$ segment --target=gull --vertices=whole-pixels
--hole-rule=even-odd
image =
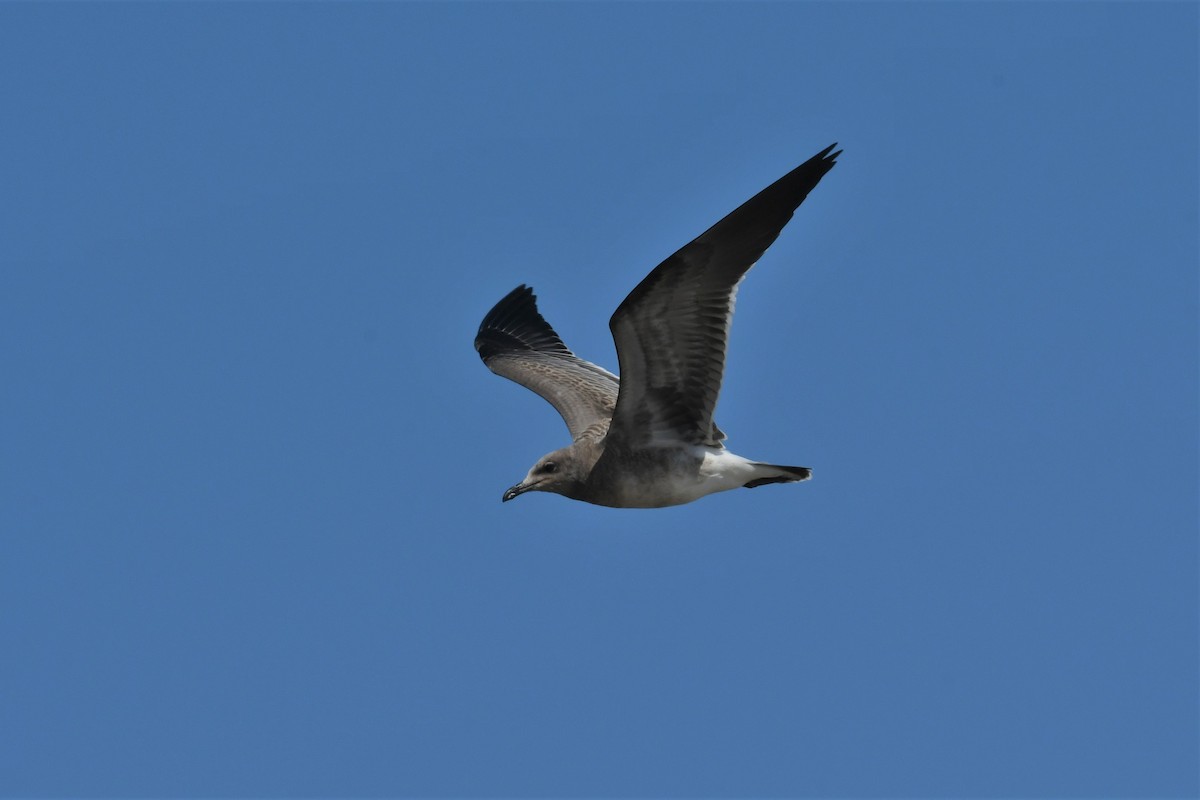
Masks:
[[[622,302],[609,321],[618,357],[620,377],[573,354],[539,312],[532,289],[522,284],[498,302],[484,318],[473,343],[483,362],[493,372],[532,390],[550,403],[564,419],[573,443],[540,457],[522,481],[503,492],[502,502],[532,491],[556,493],[577,500],[610,507],[653,508],[684,504],[719,491],[809,480],[811,469],[753,461],[724,449],[725,436],[713,419],[722,380],[734,303],[739,282],[777,237],[811,190],[836,163],[835,143],[777,180],[657,266]]]

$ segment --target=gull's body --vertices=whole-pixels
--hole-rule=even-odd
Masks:
[[[809,468],[758,463],[727,451],[713,417],[721,383],[735,295],[740,280],[775,239],[809,192],[834,165],[833,145],[772,184],[659,265],[625,299],[610,320],[620,366],[620,378],[574,355],[539,313],[532,290],[521,285],[488,312],[475,339],[475,347],[489,369],[538,393],[560,412],[572,437],[572,443],[539,459],[523,481],[505,492],[504,501],[528,491],[549,491],[587,502],[614,507],[660,507],[687,503],[717,491],[809,479]]]

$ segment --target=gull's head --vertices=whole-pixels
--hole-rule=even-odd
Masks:
[[[531,491],[553,492],[573,498],[582,487],[587,474],[581,474],[581,465],[575,453],[568,447],[548,454],[539,459],[529,471],[524,480],[508,489],[502,497],[502,502],[506,502],[524,493]]]

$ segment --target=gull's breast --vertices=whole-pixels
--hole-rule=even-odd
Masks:
[[[640,451],[635,459],[630,459],[615,486],[616,491],[608,499],[617,501],[602,503],[621,507],[652,508],[686,504],[709,494],[742,487],[757,476],[753,462],[723,449],[697,445],[681,448],[658,448]]]

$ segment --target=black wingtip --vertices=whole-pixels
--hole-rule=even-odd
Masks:
[[[833,153],[834,149],[838,147],[838,143],[835,142],[814,156],[814,160],[821,160],[827,162],[831,166],[836,163],[836,158],[844,152],[840,149]]]
[[[536,297],[533,292],[532,288],[522,283],[503,297],[488,313],[481,324],[480,331],[494,324],[499,320],[510,318],[529,307],[536,313]]]
[[[531,287],[522,283],[503,298],[485,315],[475,338],[474,347],[485,362],[496,354],[518,350],[530,350],[567,355],[572,354],[537,309],[536,296]]]
[[[502,327],[514,318],[530,310],[537,314],[536,303],[536,298],[531,287],[521,283],[497,302],[485,316],[480,325],[478,333],[482,333],[489,328]]]

